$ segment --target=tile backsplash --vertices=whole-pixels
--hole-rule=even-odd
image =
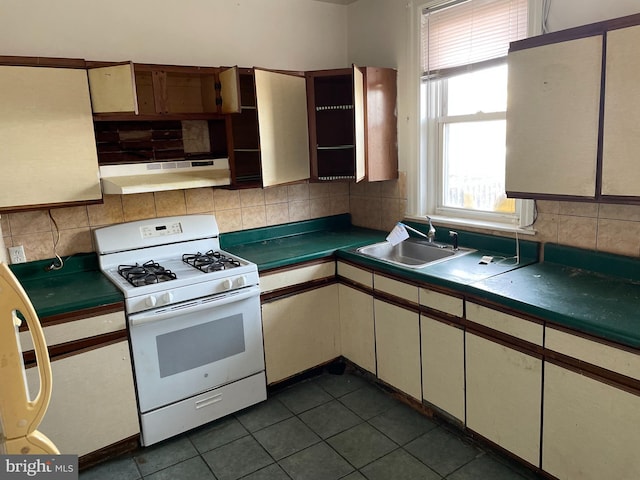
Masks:
[[[128,221],[183,214],[214,213],[222,233],[285,223],[351,212],[353,225],[390,232],[396,222],[404,217],[407,202],[406,175],[401,171],[398,180],[367,183],[305,183],[260,189],[231,190],[215,188],[204,188],[129,195],[104,195],[104,204],[5,214],[0,217],[0,226],[6,247],[23,244],[28,261],[53,258],[55,243],[58,255],[65,256],[75,253],[94,251],[92,230],[98,227]],[[537,201],[536,235],[531,240],[556,243],[587,249],[636,257],[640,257],[640,205],[621,205],[580,202]],[[468,229],[503,236],[512,234],[481,229]]]
[[[176,215],[203,213],[215,214],[221,233],[304,220],[349,212],[349,183],[302,183],[293,185],[256,189],[234,190],[205,188],[125,195],[105,195],[103,204],[3,214],[0,218],[2,234],[6,247],[24,245],[27,261],[46,259],[54,257],[54,244],[58,254],[63,257],[76,253],[94,251],[92,230],[102,226],[129,221]]]

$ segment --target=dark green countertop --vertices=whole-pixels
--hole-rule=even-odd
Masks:
[[[545,249],[545,262],[534,264],[474,283],[468,288],[469,293],[542,318],[550,322],[633,347],[640,347],[640,260],[619,256],[588,251],[558,245],[546,244]]]
[[[231,233],[220,235],[221,247],[257,264],[262,271],[335,255],[384,272],[396,274],[409,280],[422,281],[492,301],[564,326],[633,347],[640,347],[640,259],[612,255],[549,244],[545,244],[544,263],[537,263],[539,243],[519,241],[520,262],[515,266],[515,242],[513,238],[497,237],[459,231],[460,246],[475,248],[477,252],[420,269],[404,268],[361,255],[356,251],[357,247],[383,241],[388,232],[352,227],[349,214]],[[11,266],[41,318],[123,301],[122,293],[99,271],[96,254],[90,253],[71,256],[60,271],[44,272],[50,260]],[[448,242],[448,229],[438,229],[436,241]],[[487,265],[479,264],[482,255],[493,255],[494,261]],[[424,225],[407,221],[412,226],[424,232]]]
[[[123,295],[99,270],[95,253],[88,253],[75,255],[64,259],[65,263],[64,267],[59,270],[45,271],[45,267],[51,264],[52,260],[30,262],[25,264],[10,265],[11,269],[22,285],[41,320],[55,315],[79,311],[90,308],[117,303],[123,301]]]
[[[349,214],[285,225],[237,232],[221,235],[221,248],[257,264],[259,272],[306,261],[332,256],[339,249],[356,247],[382,241],[387,236],[384,232],[351,226]]]

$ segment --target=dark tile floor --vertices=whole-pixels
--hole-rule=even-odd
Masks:
[[[506,458],[470,442],[454,429],[425,417],[358,375],[347,373],[343,375],[324,374],[298,383],[272,394],[267,401],[195,430],[81,472],[80,480],[163,480],[167,479],[210,480],[355,480],[359,479],[380,480],[446,479],[457,480],[511,480],[536,479],[536,475]]]

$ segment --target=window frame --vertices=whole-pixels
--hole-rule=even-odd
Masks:
[[[407,217],[416,220],[429,216],[433,220],[457,226],[466,226],[534,234],[533,225],[535,218],[535,204],[533,200],[516,199],[516,209],[515,214],[443,207],[439,205],[443,186],[442,139],[443,131],[437,119],[441,117],[440,102],[434,102],[434,94],[442,95],[443,91],[433,91],[442,88],[442,81],[426,86],[430,83],[424,80],[421,65],[421,50],[418,45],[415,54],[414,63],[417,81],[417,110],[418,126],[417,137],[418,145],[417,149],[418,161],[415,170],[415,183],[408,189],[413,198],[408,202],[409,208]],[[542,0],[528,0],[528,36],[541,32]],[[415,38],[416,44],[421,45],[421,21],[423,10],[451,2],[449,0],[433,0],[416,5]],[[477,64],[473,66],[474,71],[506,62],[506,56]],[[487,119],[501,117],[506,119],[506,112],[492,112],[481,114]],[[434,138],[438,141],[427,141]],[[428,87],[430,92],[424,92]],[[460,73],[465,70],[462,66]]]

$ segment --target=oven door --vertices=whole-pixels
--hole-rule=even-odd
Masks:
[[[264,359],[260,310],[259,287],[256,286],[130,315],[128,319],[140,411],[143,413],[249,376],[264,370]]]

